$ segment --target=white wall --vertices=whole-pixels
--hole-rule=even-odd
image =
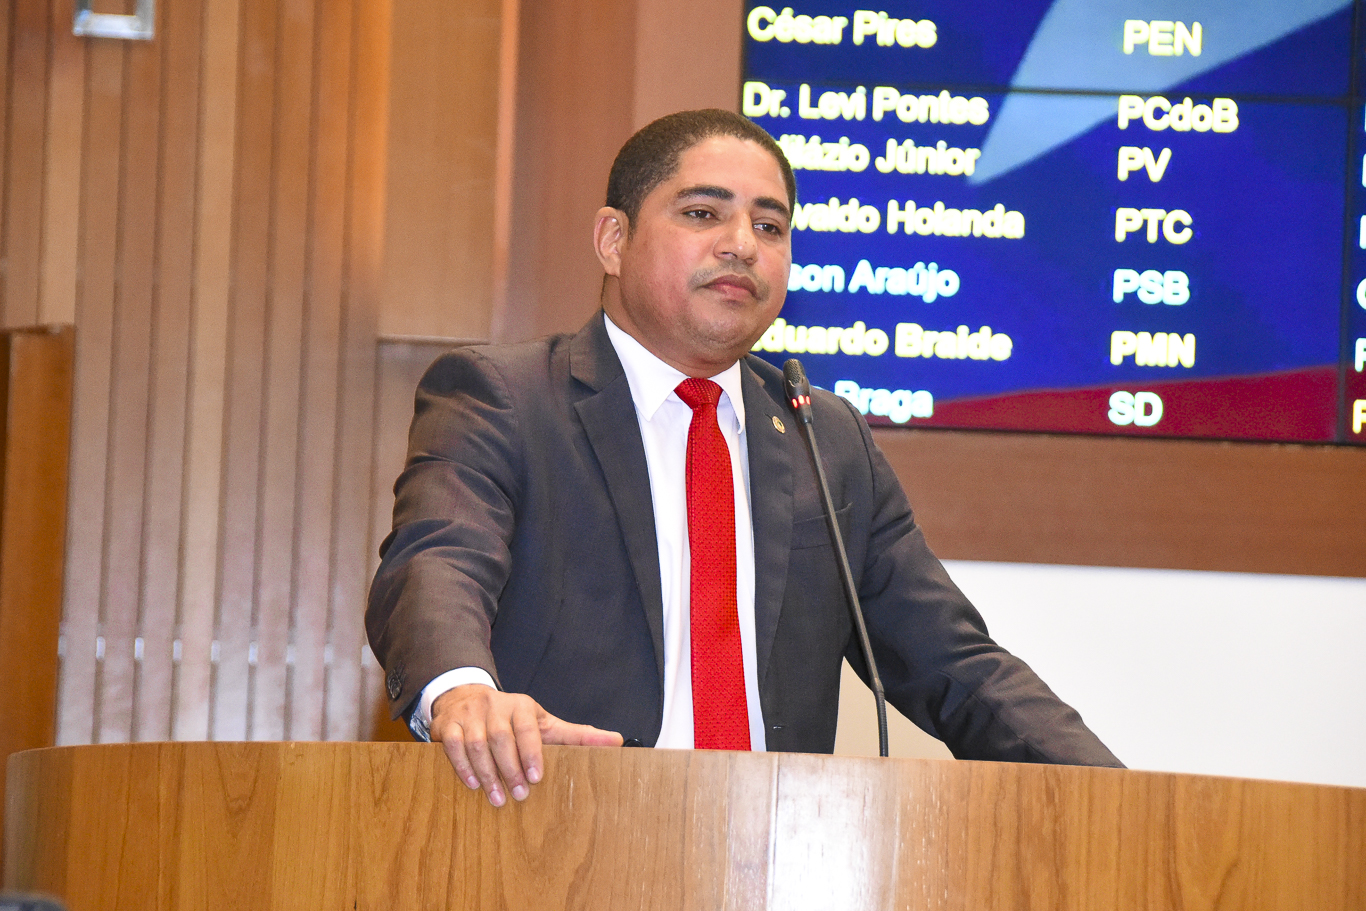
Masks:
[[[950,574],[984,614],[993,637],[1030,664],[1131,768],[1336,784],[1366,787],[1366,579],[1099,568],[947,561]],[[876,755],[876,732],[870,696],[847,668],[837,752]],[[942,746],[898,716],[892,755],[947,756]]]

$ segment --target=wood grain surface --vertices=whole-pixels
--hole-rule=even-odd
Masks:
[[[62,612],[67,463],[69,450],[74,334],[70,326],[7,331],[0,335],[0,520],[0,666],[6,670],[5,698],[0,701],[0,760],[18,752],[54,744],[59,661],[59,623]],[[5,791],[0,781],[0,801]]]
[[[4,886],[61,895],[72,911],[132,909],[517,909],[540,908],[824,909],[903,908],[964,909],[1359,909],[1366,905],[1366,790],[1132,771],[925,760],[883,760],[784,754],[548,748],[547,776],[526,802],[498,810],[457,784],[439,748],[428,744],[170,743],[53,748],[11,758]]]
[[[1366,508],[1366,447],[1048,435],[1042,434],[880,429],[874,435],[903,483],[931,546],[941,558],[1014,562],[1357,577],[1366,576],[1366,536],[1360,532]]]

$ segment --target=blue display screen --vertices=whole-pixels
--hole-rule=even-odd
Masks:
[[[886,3],[865,9],[829,3],[798,8],[753,4],[746,8],[743,111],[777,138],[797,172],[799,192],[787,305],[755,352],[777,363],[799,356],[814,382],[847,397],[877,424],[1244,439],[1366,443],[1366,163],[1361,140],[1366,124],[1354,62],[1363,44],[1351,2],[1110,2],[1059,0],[1016,4]]]

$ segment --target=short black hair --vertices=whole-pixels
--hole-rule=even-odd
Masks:
[[[617,155],[609,176],[606,205],[624,212],[628,220],[628,233],[633,233],[637,217],[644,200],[650,192],[677,172],[682,153],[703,140],[718,136],[727,136],[753,142],[771,154],[779,165],[787,191],[789,211],[795,207],[796,183],[792,168],[781,148],[763,128],[734,112],[718,109],[703,109],[670,114],[658,119],[640,129],[625,143]]]

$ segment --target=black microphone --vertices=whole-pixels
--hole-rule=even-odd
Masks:
[[[871,646],[836,515],[814,433],[810,386],[801,362],[795,358],[787,360],[784,366],[784,381],[789,404],[798,420],[805,428],[805,436],[812,459],[828,527],[834,546],[837,563],[845,589],[847,602],[869,674],[870,685],[874,695],[878,718],[880,757],[888,757],[888,730],[885,695],[873,656]]]

